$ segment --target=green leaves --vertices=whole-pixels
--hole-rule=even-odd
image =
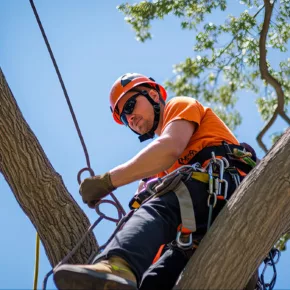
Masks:
[[[206,14],[211,13],[215,9],[219,8],[224,11],[226,7],[226,0],[211,1],[203,0],[204,1],[194,0],[159,0],[154,2],[146,1],[142,1],[137,4],[131,5],[127,3],[119,6],[116,8],[125,14],[125,21],[131,24],[136,33],[137,40],[143,42],[152,38],[150,31],[150,22],[155,19],[163,19],[166,15],[172,14],[179,18],[183,18],[180,26],[184,29],[190,29],[195,28],[197,24],[203,21]]]
[[[279,239],[279,240],[275,246],[278,250],[283,251],[287,250],[286,249],[286,245],[288,240],[290,240],[290,234],[288,233],[284,235]]]
[[[139,41],[143,42],[151,38],[150,30],[152,21],[158,19],[163,19],[172,14],[179,18],[181,28],[195,31],[195,40],[192,54],[179,64],[174,65],[173,77],[165,83],[166,88],[173,94],[191,96],[215,108],[218,113],[229,126],[233,129],[241,123],[241,118],[239,114],[234,108],[239,92],[247,93],[251,92],[258,96],[256,100],[257,106],[263,120],[269,120],[277,105],[277,97],[273,89],[267,89],[267,83],[261,80],[259,66],[260,57],[259,40],[264,18],[264,0],[249,0],[237,1],[236,6],[231,2],[223,0],[210,1],[206,0],[159,0],[155,1],[143,1],[136,4],[122,4],[118,8],[125,16],[125,20],[132,26]],[[281,0],[274,3],[274,12],[271,18],[266,47],[269,56],[274,51],[286,52],[290,36],[290,0]],[[288,104],[290,96],[290,58],[285,60],[268,67],[272,75],[282,84],[285,95],[285,103]],[[227,7],[227,3],[231,4],[232,10]]]
[[[262,119],[266,121],[270,119],[274,112],[277,106],[277,100],[274,96],[274,94],[273,92],[271,97],[261,97],[256,100],[257,106],[258,104],[258,109],[261,115]]]

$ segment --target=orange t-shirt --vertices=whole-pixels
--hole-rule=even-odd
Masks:
[[[174,97],[165,105],[163,117],[163,122],[161,134],[167,125],[176,120],[182,119],[194,122],[198,125],[187,146],[182,154],[174,164],[164,172],[160,173],[156,176],[161,177],[173,171],[179,167],[186,164],[200,151],[205,147],[221,145],[223,140],[230,144],[240,145],[238,141],[230,130],[220,118],[209,108],[202,105],[196,100],[194,98],[186,97]]]

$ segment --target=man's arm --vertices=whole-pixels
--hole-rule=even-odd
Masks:
[[[185,120],[175,120],[167,126],[161,136],[148,145],[129,161],[114,168],[110,172],[112,184],[116,187],[118,187],[146,177],[151,176],[170,168],[179,157],[185,149],[190,139],[196,128],[196,123]]]

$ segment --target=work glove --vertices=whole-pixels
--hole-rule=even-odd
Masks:
[[[95,208],[95,205],[103,198],[114,190],[116,189],[113,185],[111,181],[110,175],[107,171],[105,174],[87,178],[82,181],[84,182],[81,183],[79,191],[82,197],[83,202],[87,204],[90,208]]]

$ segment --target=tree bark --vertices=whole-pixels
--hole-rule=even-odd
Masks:
[[[188,264],[176,288],[181,289],[243,289],[254,272],[261,263],[275,243],[290,227],[290,128],[285,133],[259,164],[243,181],[240,186],[215,221]]]
[[[67,190],[60,175],[54,170],[37,139],[24,119],[19,109],[0,67],[0,169],[16,198],[20,206],[34,225],[40,237],[51,265],[55,266],[77,243],[86,231],[90,225],[88,218],[74,200]],[[93,251],[97,250],[97,243],[93,234],[90,234],[84,242],[82,246],[75,254],[69,262],[72,263],[85,263]]]

